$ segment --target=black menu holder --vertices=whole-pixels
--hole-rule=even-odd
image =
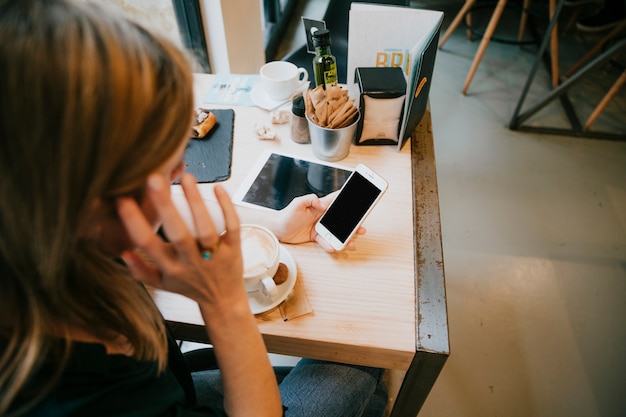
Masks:
[[[406,80],[405,101],[398,139],[395,143],[399,151],[409,138],[425,113],[428,102],[428,95],[432,81],[433,71],[437,49],[437,43],[443,18],[443,12],[406,7],[352,2],[350,7],[348,46],[348,87],[352,89],[355,84],[354,76],[357,68],[376,67],[400,67]]]

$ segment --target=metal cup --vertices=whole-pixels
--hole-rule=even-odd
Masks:
[[[311,120],[308,115],[306,117],[308,122],[310,137],[314,155],[321,160],[330,161],[337,161],[345,158],[349,153],[351,144],[353,140],[358,122],[361,116],[359,111],[353,123],[343,128],[335,129],[320,127]]]

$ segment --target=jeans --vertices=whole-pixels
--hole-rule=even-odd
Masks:
[[[384,370],[375,368],[306,359],[302,359],[293,367],[274,367],[283,405],[286,406],[285,417],[381,417],[386,407],[388,398],[387,387],[381,379]],[[219,370],[193,372],[192,375],[199,404],[223,405],[223,392]]]

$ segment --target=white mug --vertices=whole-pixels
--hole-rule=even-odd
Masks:
[[[277,287],[273,279],[278,269],[280,262],[280,246],[277,237],[269,230],[262,226],[251,224],[241,224],[241,246],[243,258],[244,274],[244,279],[247,292],[251,292],[260,291],[266,298],[272,298],[277,292]]]
[[[298,67],[292,63],[285,61],[273,61],[267,63],[261,67],[260,72],[262,82],[265,91],[269,97],[275,100],[288,100],[295,92],[302,91],[308,86],[308,71],[304,68]]]

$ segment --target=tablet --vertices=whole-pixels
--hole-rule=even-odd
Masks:
[[[270,151],[266,151],[260,157],[233,197],[234,201],[239,204],[265,208],[272,210],[280,210],[285,207],[296,197],[312,193],[322,197],[341,188],[344,183],[351,173],[350,169],[341,166],[307,160],[294,156]]]

